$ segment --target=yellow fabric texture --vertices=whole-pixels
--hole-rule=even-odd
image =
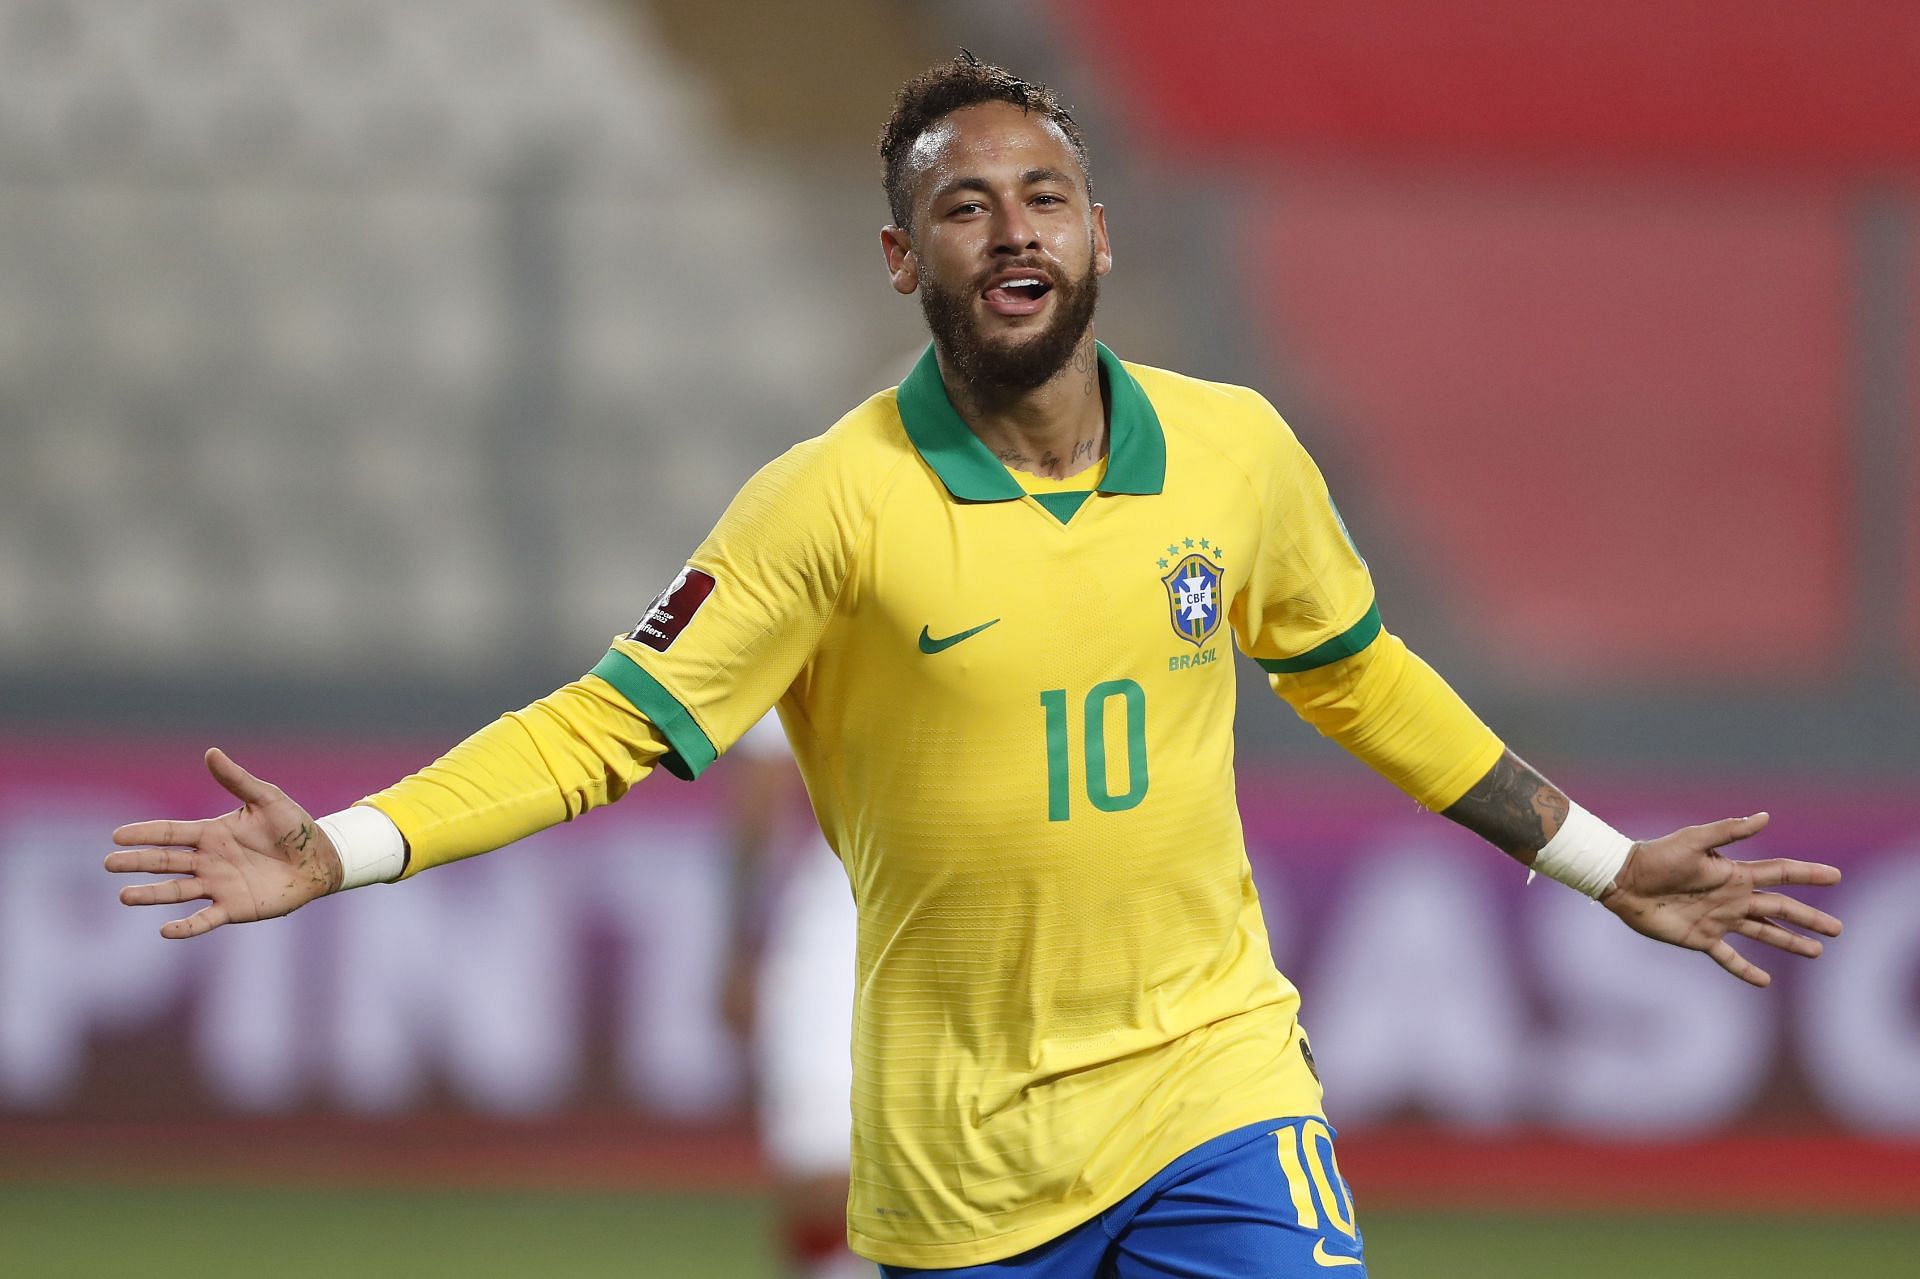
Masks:
[[[604,681],[590,675],[484,727],[423,770],[364,800],[392,818],[409,844],[404,879],[434,866],[495,849],[616,799],[649,773],[667,747],[657,729]]]
[[[1373,625],[1373,586],[1305,449],[1258,394],[1127,364],[1122,391],[1150,403],[1165,476],[1146,486],[1144,456],[1110,458],[1100,488],[1064,524],[1019,487],[1001,501],[960,498],[955,477],[989,453],[963,464],[918,449],[889,390],[754,476],[689,561],[716,584],[664,651],[623,638],[603,666],[620,693],[591,677],[481,732],[441,762],[373,798],[415,845],[410,873],[614,799],[672,745],[687,762],[726,751],[776,701],[826,838],[845,864],[859,911],[849,1242],[866,1257],[897,1266],[953,1268],[1014,1256],[1092,1218],[1194,1146],[1249,1122],[1319,1112],[1320,1088],[1302,1058],[1296,989],[1275,968],[1243,844],[1231,766],[1235,682],[1227,635],[1255,658],[1302,663],[1356,635],[1372,642],[1316,669],[1274,677],[1274,687],[1306,717],[1433,807],[1486,771],[1498,746],[1439,678]],[[656,730],[620,695],[651,705]]]
[[[1339,520],[1321,473],[1288,427],[1258,393],[1235,387],[1218,391],[1237,411],[1237,415],[1218,410],[1217,420],[1272,424],[1261,435],[1269,439],[1272,460],[1257,469],[1249,465],[1245,483],[1264,514],[1263,532],[1245,589],[1233,595],[1232,623],[1244,652],[1256,659],[1289,659],[1349,630],[1374,606],[1374,588],[1367,568]]]
[[[1323,735],[1334,740],[1428,809],[1439,812],[1452,805],[1499,760],[1505,747],[1445,681],[1396,636],[1382,630],[1376,641],[1356,656],[1304,673],[1268,675],[1270,687]]]

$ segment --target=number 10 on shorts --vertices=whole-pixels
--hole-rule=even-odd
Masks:
[[[1099,682],[1085,694],[1081,718],[1081,750],[1085,790],[1088,801],[1099,811],[1116,812],[1134,809],[1145,797],[1149,784],[1145,729],[1146,713],[1144,689],[1131,678]],[[1044,711],[1047,764],[1048,820],[1067,821],[1072,817],[1068,695],[1065,689],[1041,691],[1040,700]],[[1115,793],[1109,771],[1106,732],[1109,705],[1119,699],[1125,726],[1125,790]]]
[[[1358,1238],[1350,1192],[1337,1167],[1332,1135],[1326,1124],[1315,1117],[1276,1130],[1278,1161],[1284,1174],[1297,1221],[1303,1229],[1319,1233],[1323,1214],[1329,1227],[1350,1238]]]

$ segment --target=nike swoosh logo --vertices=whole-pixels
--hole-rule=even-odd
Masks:
[[[1359,1266],[1364,1264],[1361,1258],[1332,1255],[1326,1251],[1326,1242],[1324,1238],[1317,1239],[1311,1256],[1314,1262],[1323,1267]]]
[[[964,641],[995,625],[1000,619],[996,618],[969,629],[947,637],[937,639],[930,636],[928,628],[924,626],[919,636],[919,650],[924,654],[936,654]]]

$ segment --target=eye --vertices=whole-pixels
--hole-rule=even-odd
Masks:
[[[1062,197],[1053,194],[1045,193],[1034,197],[1032,202],[1038,204],[1062,204],[1065,202]]]
[[[983,210],[984,206],[979,201],[968,201],[953,207],[949,211],[949,216],[957,216]]]

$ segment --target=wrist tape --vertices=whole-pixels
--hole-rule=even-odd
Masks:
[[[320,818],[317,823],[330,839],[341,861],[344,874],[342,890],[395,880],[405,868],[406,842],[397,826],[386,814],[369,805],[358,805]]]
[[[1529,883],[1534,873],[1545,875],[1596,899],[1610,888],[1632,849],[1633,841],[1570,800],[1569,811],[1559,830],[1536,855],[1529,874]]]

